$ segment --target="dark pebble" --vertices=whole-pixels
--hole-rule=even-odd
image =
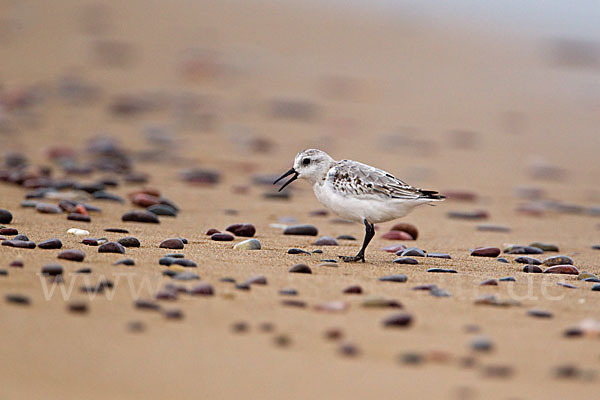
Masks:
[[[5,297],[6,302],[9,303],[21,305],[30,305],[31,301],[29,297],[24,295],[16,294],[7,294]]]
[[[41,213],[48,214],[59,214],[63,212],[63,210],[59,207],[55,205],[47,203],[37,203],[36,206],[36,210]]]
[[[6,240],[2,242],[2,245],[5,246],[17,248],[29,249],[33,249],[37,246],[34,242],[28,241],[10,240]]]
[[[279,292],[280,295],[289,296],[294,296],[298,295],[298,291],[295,289],[281,289]]]
[[[501,277],[503,278],[499,278],[499,282],[514,282],[516,281],[514,277]]]
[[[590,277],[592,278],[587,278],[583,280],[585,282],[600,283],[600,278]]]
[[[408,257],[399,257],[392,262],[398,264],[402,264],[417,265],[418,263],[418,261],[416,259]]]
[[[412,247],[402,251],[401,254],[395,253],[403,257],[426,257],[426,253],[422,250],[418,248],[414,247]]]
[[[71,213],[67,215],[67,219],[70,220],[82,222],[91,222],[91,218],[89,215],[85,215],[77,213]]]
[[[563,282],[558,282],[557,285],[567,288],[572,289],[577,289],[577,286],[575,286],[571,284]]]
[[[551,244],[539,242],[535,242],[531,244],[528,246],[538,248],[544,251],[545,252],[558,252],[559,250],[558,246]]]
[[[239,283],[235,285],[235,288],[239,290],[249,291],[251,288],[251,286],[247,283]]]
[[[234,278],[230,277],[224,277],[219,279],[220,282],[231,283],[236,283],[236,280]]]
[[[57,264],[48,264],[44,266],[43,266],[41,270],[41,274],[48,276],[53,276],[62,275],[63,273],[63,268],[61,265]]]
[[[282,305],[287,306],[301,308],[303,308],[307,306],[305,302],[300,300],[282,300],[281,303]]]
[[[424,358],[421,354],[412,352],[406,352],[408,353],[404,353],[399,356],[399,361],[401,364],[412,365],[418,365],[424,362]]]
[[[340,235],[335,239],[340,240],[345,240],[354,241],[357,239],[353,236],[349,235]]]
[[[125,247],[139,248],[141,245],[140,240],[135,237],[125,237],[118,240],[118,243]]]
[[[197,280],[200,279],[200,276],[194,273],[190,272],[180,272],[182,273],[178,273],[172,277],[173,279],[183,281]]]
[[[457,271],[452,269],[435,268],[431,268],[427,270],[427,272],[434,273],[457,273]]]
[[[525,265],[523,268],[523,272],[530,273],[542,273],[543,271],[539,266],[533,265]]]
[[[134,260],[130,258],[125,258],[127,259],[121,259],[114,263],[115,266],[120,265],[133,266],[135,265],[135,261]]]
[[[500,254],[501,250],[499,248],[493,247],[481,247],[475,249],[471,252],[471,256],[490,257],[496,257]]]
[[[494,346],[491,340],[485,337],[481,336],[472,340],[470,346],[472,350],[482,352],[489,352],[493,350]]]
[[[125,201],[123,198],[117,195],[101,190],[103,191],[97,191],[92,194],[93,199],[111,201],[120,203],[124,203]]]
[[[553,314],[551,312],[543,310],[537,309],[531,309],[527,311],[527,315],[538,318],[552,318],[553,316]]]
[[[287,253],[290,254],[306,254],[310,255],[310,252],[297,248],[290,248]]]
[[[18,235],[18,230],[14,228],[0,228],[0,234],[6,236],[13,236]]]
[[[543,263],[542,262],[534,258],[529,257],[525,256],[516,257],[514,261],[518,263],[534,265],[540,265]]]
[[[75,273],[88,274],[92,272],[91,268],[87,267],[83,267],[85,268],[81,268],[75,271]]]
[[[210,236],[216,233],[220,233],[220,231],[214,228],[209,229],[206,233],[206,235]]]
[[[354,357],[359,355],[360,351],[358,347],[353,343],[347,342],[343,342],[345,343],[340,344],[338,348],[338,352],[343,355],[347,357]]]
[[[405,313],[396,313],[385,318],[382,323],[386,327],[406,327],[412,324],[413,318],[411,314]]]
[[[184,248],[184,244],[182,240],[178,238],[170,238],[172,239],[167,239],[162,241],[159,246],[159,248],[176,249],[182,249]]]
[[[9,267],[23,268],[24,266],[24,264],[22,260],[13,260],[9,265]]]
[[[418,285],[413,287],[412,290],[418,290],[429,291],[437,287],[435,284],[425,284],[421,285]]]
[[[21,207],[26,208],[35,208],[39,202],[30,200],[26,200],[20,203],[20,205]]]
[[[150,300],[139,299],[134,302],[134,304],[135,308],[145,310],[155,311],[159,311],[160,309],[160,305],[155,302]]]
[[[593,291],[600,291],[600,284],[595,284],[597,285],[593,285],[591,289]]]
[[[448,218],[456,219],[473,220],[480,220],[487,219],[489,216],[488,212],[483,210],[476,210],[474,211],[451,211],[446,214]]]
[[[172,265],[175,260],[175,258],[169,257],[163,257],[159,259],[159,265],[163,265],[168,266]]]
[[[318,246],[338,246],[338,244],[337,240],[332,237],[327,236],[323,236],[316,240],[314,244]]]
[[[232,233],[236,236],[247,237],[252,237],[255,235],[256,231],[255,227],[251,224],[245,223],[241,224],[234,224],[227,227],[226,230]]]
[[[168,253],[170,254],[166,254],[165,257],[176,258],[185,258],[185,255],[181,253]]]
[[[122,228],[107,228],[103,230],[106,232],[117,233],[121,233],[126,234],[130,232],[126,229]]]
[[[443,253],[427,253],[427,257],[432,258],[449,259],[451,259],[451,257],[449,254]]]
[[[84,314],[88,312],[88,307],[87,303],[80,301],[74,301],[70,303],[69,303],[67,307],[68,311],[72,313],[79,314]]]
[[[310,267],[304,264],[296,264],[289,269],[288,272],[293,273],[299,273],[308,274],[312,274],[312,271]]]
[[[247,279],[245,283],[249,285],[267,285],[267,278],[263,275],[255,275],[257,276],[253,276]]]
[[[594,245],[593,244],[592,249],[596,250],[600,250],[600,245]]]
[[[571,328],[567,328],[563,333],[563,336],[570,338],[582,337],[585,333],[581,328],[577,327],[569,327]]]
[[[403,274],[395,274],[393,275],[389,275],[378,278],[380,280],[378,281],[389,282],[396,282],[403,283],[407,281],[407,275]]]
[[[317,249],[315,250],[314,250],[310,253],[313,254],[323,254],[323,251],[321,249]]]
[[[443,289],[438,287],[434,287],[429,291],[432,296],[437,297],[450,297],[451,295],[449,292]]]
[[[357,285],[353,285],[346,288],[343,291],[344,294],[362,294],[363,292],[362,287]]]
[[[318,234],[318,230],[315,226],[311,225],[293,225],[285,228],[284,232],[284,235],[296,235],[313,236],[317,236]]]
[[[497,258],[496,261],[504,263],[509,263],[509,261],[505,258]]]
[[[82,244],[89,246],[98,246],[99,244],[98,240],[94,238],[87,238],[82,240]]]
[[[324,333],[324,337],[328,340],[337,340],[342,339],[344,335],[343,331],[339,328],[328,328]]]
[[[184,318],[184,314],[182,310],[178,309],[168,309],[163,311],[163,315],[164,315],[166,319],[173,320],[180,320]]]
[[[573,265],[574,263],[573,261],[570,257],[561,255],[556,255],[558,256],[554,256],[546,258],[542,263],[546,266],[565,265]]]
[[[491,224],[481,224],[477,226],[477,230],[479,231],[490,232],[507,233],[511,232],[511,228],[506,226]]]
[[[542,273],[553,274],[565,274],[578,275],[579,273],[578,269],[571,265],[556,265],[545,269]]]
[[[244,333],[248,331],[249,329],[249,325],[245,322],[236,322],[232,324],[231,328],[234,333]]]
[[[176,217],[177,215],[177,210],[172,207],[168,205],[162,204],[155,204],[150,206],[145,209],[149,212],[158,216],[172,217]]]
[[[216,233],[212,235],[211,236],[211,240],[216,241],[232,241],[234,240],[234,236],[230,234],[226,233]]]
[[[5,269],[0,269],[0,276],[8,276],[8,271]]]
[[[214,295],[214,291],[213,286],[207,283],[199,283],[191,288],[189,292],[191,295],[202,296],[212,296]]]
[[[12,222],[13,216],[10,211],[4,209],[0,209],[0,224],[8,224]]]
[[[127,222],[153,223],[160,223],[158,217],[154,214],[148,211],[142,210],[135,210],[133,211],[129,211],[122,215],[122,221]]]
[[[146,330],[146,325],[141,321],[129,321],[126,326],[128,331],[132,333],[140,333]]]
[[[275,326],[273,323],[269,322],[263,322],[259,324],[259,327],[258,327],[261,332],[268,333],[272,332],[275,330]]]
[[[61,259],[70,260],[68,261],[82,262],[85,258],[85,254],[83,251],[75,249],[71,249],[69,250],[65,250],[59,253],[57,257],[57,258]]]
[[[418,239],[419,233],[417,228],[415,225],[408,223],[397,223],[391,227],[390,231],[399,231],[404,232],[410,235],[413,239],[414,240]]]
[[[197,267],[197,265],[194,261],[187,259],[174,259],[173,263],[171,264],[179,265],[185,267]]]
[[[543,254],[543,250],[539,248],[530,246],[524,246],[514,245],[516,246],[511,246],[505,249],[504,248],[504,253],[508,254],[519,255],[524,255]]]
[[[20,235],[16,235],[12,240],[29,241],[29,239],[26,235],[22,234],[18,234]]]
[[[115,242],[108,242],[103,244],[98,247],[98,252],[101,253],[115,253],[124,254],[125,250],[124,246],[119,243]]]
[[[479,284],[482,286],[496,286],[498,285],[498,281],[495,279],[488,279],[483,281]]]

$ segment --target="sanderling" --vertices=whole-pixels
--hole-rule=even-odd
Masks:
[[[349,160],[336,161],[323,151],[315,149],[309,149],[300,152],[296,155],[293,167],[274,182],[275,184],[287,176],[293,175],[279,190],[280,191],[296,179],[301,178],[308,180],[313,186],[314,194],[320,202],[335,213],[345,219],[364,223],[366,231],[362,246],[358,254],[354,257],[340,256],[345,262],[365,261],[364,255],[365,250],[375,233],[374,224],[399,218],[408,214],[414,208],[419,205],[443,200],[444,196],[440,195],[435,191],[423,190],[409,185],[384,171],[368,165]]]

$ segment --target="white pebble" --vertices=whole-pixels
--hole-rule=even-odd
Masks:
[[[82,236],[89,235],[89,231],[76,228],[70,228],[67,232],[67,233],[79,236]]]

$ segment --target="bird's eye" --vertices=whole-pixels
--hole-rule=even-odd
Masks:
[[[308,165],[310,163],[310,159],[309,158],[305,158],[302,160],[302,164],[304,165]]]

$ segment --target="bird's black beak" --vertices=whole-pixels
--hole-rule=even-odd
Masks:
[[[284,178],[288,176],[293,174],[292,178],[289,179],[285,184],[280,187],[278,191],[282,191],[285,187],[298,178],[298,172],[293,168],[289,170],[281,176],[275,181],[272,183],[275,184]]]

